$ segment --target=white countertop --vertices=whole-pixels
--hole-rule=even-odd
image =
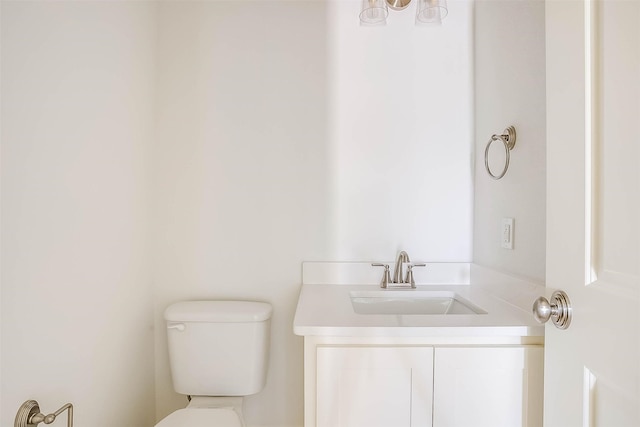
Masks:
[[[446,337],[501,336],[540,337],[544,336],[544,326],[536,323],[529,311],[490,292],[495,289],[485,284],[474,285],[472,273],[471,284],[455,285],[449,284],[441,285],[433,284],[419,285],[415,291],[452,291],[485,310],[486,314],[410,315],[356,314],[351,303],[350,291],[384,291],[378,285],[368,284],[327,284],[307,283],[302,285],[294,321],[294,333],[301,336],[420,337]],[[539,285],[533,292],[526,287],[522,287],[523,291],[518,295],[525,300],[525,305],[540,289]],[[514,278],[514,286],[510,288],[512,294],[518,294]],[[478,275],[487,278],[486,270]],[[401,290],[409,295],[413,289]]]

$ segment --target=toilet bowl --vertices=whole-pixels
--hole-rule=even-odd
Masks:
[[[192,397],[188,406],[172,413],[163,419],[156,427],[241,427],[245,426],[242,414],[243,397],[196,397]]]
[[[260,392],[266,383],[269,348],[271,305],[262,302],[244,301],[187,301],[173,304],[165,310],[168,338],[169,356],[173,385],[176,392],[190,396],[188,407],[173,412],[159,422],[155,427],[244,427],[242,412],[243,397]]]
[[[239,415],[231,408],[183,408],[172,413],[155,426],[157,427],[243,427],[244,425]]]

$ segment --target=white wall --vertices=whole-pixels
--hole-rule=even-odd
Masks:
[[[163,2],[160,7],[158,49],[158,133],[154,178],[156,350],[156,409],[158,419],[188,402],[173,391],[170,379],[164,323],[161,312],[173,301],[191,299],[236,298],[266,301],[273,305],[270,371],[265,391],[246,399],[245,414],[248,425],[294,426],[302,424],[302,340],[292,334],[292,322],[300,284],[301,262],[306,259],[323,259],[330,256],[331,205],[327,143],[326,6],[321,2]]]
[[[391,13],[387,27],[368,28],[357,25],[359,2],[210,1],[206,2],[2,2],[2,425],[10,425],[20,403],[34,397],[49,411],[68,401],[76,404],[76,425],[146,426],[187,402],[171,390],[162,312],[172,301],[194,298],[242,298],[269,301],[274,305],[270,374],[265,391],[246,400],[246,417],[249,425],[293,426],[302,424],[302,340],[292,334],[292,321],[300,285],[300,267],[303,260],[391,260],[399,249],[407,249],[414,259],[433,261],[467,261],[471,260],[473,92],[472,3],[459,0],[450,4],[450,15],[441,28],[415,28],[414,9]],[[33,349],[34,341],[48,350]]]
[[[415,26],[415,3],[403,11],[390,11],[386,27],[360,27],[357,20],[361,3],[357,1],[331,2],[327,21],[329,46],[329,92],[331,172],[335,198],[332,202],[335,221],[335,256],[337,260],[391,259],[403,248],[415,259],[431,261],[471,261],[473,190],[472,179],[473,95],[473,2],[453,1],[449,3],[449,14],[442,26]]]
[[[153,126],[154,4],[143,2],[2,2],[2,57],[2,230],[2,320],[2,370],[0,426],[10,426],[21,403],[29,398],[39,400],[42,410],[50,413],[67,402],[74,403],[77,426],[148,426],[153,424],[153,348],[151,288],[147,222],[149,191],[149,152]]]
[[[232,2],[165,2],[160,5],[158,79],[158,144],[156,153],[154,189],[156,324],[156,411],[158,419],[187,402],[171,389],[162,311],[173,301],[195,298],[248,298],[267,301],[274,305],[270,370],[266,389],[245,402],[247,425],[302,426],[302,339],[292,334],[292,322],[300,286],[302,260],[391,260],[399,249],[406,249],[416,259],[470,261],[472,210],[472,19],[470,2],[453,2],[447,23],[439,28],[414,28],[414,9],[392,13],[387,28],[362,28],[358,23],[359,2]]]
[[[474,263],[541,281],[545,278],[545,201],[546,151],[544,13],[544,0],[477,0],[475,6],[475,131],[476,157],[474,223]],[[516,126],[517,142],[512,152],[508,173],[499,181],[492,180],[484,169],[484,154],[486,145],[492,134],[501,133],[509,125]],[[505,217],[515,218],[514,250],[501,249],[500,234],[501,220]],[[501,171],[504,164],[504,148],[500,143],[494,143],[489,153],[493,172]]]

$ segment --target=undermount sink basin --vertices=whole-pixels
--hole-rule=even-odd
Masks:
[[[487,312],[454,292],[446,291],[381,290],[379,291],[351,291],[350,296],[353,307],[355,313],[360,314],[421,315],[487,314]]]

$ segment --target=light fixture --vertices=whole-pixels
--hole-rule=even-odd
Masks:
[[[359,16],[362,24],[373,25],[383,25],[386,23],[386,19],[388,15],[387,0],[362,0],[361,12]]]
[[[410,4],[411,0],[362,0],[360,18],[361,24],[372,25],[385,25],[388,14],[388,8],[395,10],[403,10]],[[417,0],[416,15],[416,24],[439,24],[447,16],[448,12],[446,0]]]
[[[416,21],[422,23],[434,23],[439,24],[447,16],[448,12],[446,0],[418,0],[416,16]]]

